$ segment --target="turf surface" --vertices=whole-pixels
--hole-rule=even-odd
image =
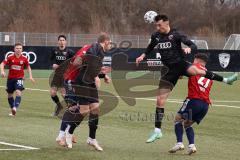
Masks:
[[[138,99],[136,106],[129,106],[119,98],[119,102],[117,106],[114,110],[100,118],[100,124],[97,134],[97,138],[105,151],[101,153],[95,151],[86,144],[86,140],[88,136],[88,128],[86,120],[75,132],[78,138],[78,142],[71,151],[57,146],[55,140],[60,124],[60,120],[51,116],[54,106],[49,96],[48,89],[48,81],[47,77],[51,71],[33,71],[37,81],[35,85],[31,84],[27,79],[24,87],[29,88],[41,89],[44,91],[36,90],[24,90],[21,106],[15,118],[8,116],[9,110],[4,87],[0,87],[0,123],[1,127],[0,132],[0,141],[9,143],[35,147],[41,149],[37,150],[17,150],[3,151],[2,149],[16,149],[16,147],[4,145],[0,145],[0,160],[40,160],[44,159],[51,160],[92,160],[99,159],[110,160],[149,159],[180,160],[191,159],[202,160],[206,159],[211,160],[236,160],[240,159],[239,145],[240,141],[240,98],[239,94],[240,88],[240,82],[235,83],[233,86],[230,86],[216,82],[213,87],[212,92],[213,105],[208,114],[200,126],[194,126],[196,135],[196,144],[198,151],[196,155],[190,156],[184,155],[185,151],[171,155],[167,152],[175,143],[175,136],[173,130],[173,117],[175,113],[181,105],[179,101],[185,99],[187,88],[187,79],[180,80],[170,97],[170,101],[166,104],[166,118],[164,119],[163,130],[164,137],[153,144],[146,144],[145,141],[153,127],[153,115],[155,108],[155,101],[151,99]],[[118,96],[113,86],[102,84],[101,90],[110,92]],[[5,86],[6,80],[1,78],[0,86]],[[149,89],[149,86],[134,88],[137,90]],[[183,142],[187,145],[185,136]],[[149,98],[155,97],[145,97]]]

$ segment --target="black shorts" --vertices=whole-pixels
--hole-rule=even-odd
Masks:
[[[177,63],[166,65],[166,66],[162,68],[161,73],[161,77],[159,85],[159,89],[170,89],[172,90],[176,84],[180,76],[184,76],[182,75],[188,76],[187,72],[188,68],[192,65],[191,63],[183,60],[182,60]]]
[[[92,103],[99,103],[99,102],[98,98],[99,99],[97,87],[96,87],[95,83],[88,83],[83,82],[75,84],[72,85],[74,92],[75,95],[73,97],[74,101],[75,99],[79,105],[88,105]]]
[[[183,119],[193,121],[199,124],[206,115],[208,111],[209,105],[209,104],[202,100],[198,99],[186,99],[183,104],[178,113],[179,114],[181,115]]]
[[[64,82],[63,75],[59,75],[55,74],[54,75],[51,80],[50,83],[50,85],[51,87],[62,88],[64,87]]]
[[[20,91],[24,90],[23,81],[23,79],[21,78],[17,79],[8,79],[7,82],[7,88],[6,89],[7,93],[12,93],[17,90],[21,90]]]

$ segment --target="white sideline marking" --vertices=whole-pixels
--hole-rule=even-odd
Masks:
[[[30,149],[24,149],[18,148],[20,149],[0,149],[0,151],[26,151]]]
[[[18,147],[20,149],[0,149],[1,150],[37,150],[41,148],[36,148],[34,147],[21,145],[9,143],[3,142],[0,141],[0,144],[14,147]]]
[[[152,101],[156,101],[156,99],[150,98],[139,98],[129,97],[121,96],[117,96],[115,97],[121,98],[121,97],[125,98],[134,99],[145,100]],[[240,103],[240,101],[237,101],[233,100],[235,101],[225,100],[213,100],[213,102],[226,103]],[[174,103],[179,103],[179,104],[183,103],[183,99],[168,99],[167,102]],[[218,106],[222,107],[233,108],[240,109],[240,107],[238,106],[222,105],[218,104],[214,104],[211,106]],[[25,88],[26,90],[37,91],[45,92],[49,92],[49,90],[39,89],[29,88]],[[0,88],[5,88],[5,86],[0,86]],[[107,96],[105,95],[99,95],[102,96]]]

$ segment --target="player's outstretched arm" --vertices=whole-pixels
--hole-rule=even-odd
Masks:
[[[196,51],[197,49],[197,45],[196,47],[195,43],[192,42],[187,36],[183,34],[179,34],[180,41],[184,44],[188,46],[190,48],[183,48],[183,52],[186,54],[190,54],[192,51]]]
[[[30,81],[33,83],[35,83],[35,81],[32,75],[32,71],[30,65],[26,68],[28,69],[29,77]]]
[[[146,54],[144,52],[142,55],[137,58],[136,59],[136,65],[138,66],[141,61],[143,61],[146,56]]]
[[[0,66],[1,71],[1,75],[2,77],[6,77],[6,75],[4,69],[5,64],[2,62]]]
[[[145,53],[141,54],[142,55],[137,58],[136,59],[136,65],[138,66],[141,61],[143,61],[143,60],[146,56],[147,55],[151,53],[154,48],[157,44],[159,42],[157,42],[155,34],[154,33],[151,37],[150,41],[145,51]]]

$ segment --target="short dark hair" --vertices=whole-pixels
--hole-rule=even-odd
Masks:
[[[101,35],[98,36],[97,42],[99,43],[102,43],[107,40],[110,40],[110,37],[107,33],[103,32],[99,34]]]
[[[157,22],[161,20],[165,22],[165,21],[169,21],[169,19],[167,15],[161,14],[157,14],[159,15],[155,16],[154,20],[156,21],[154,22]]]
[[[207,54],[203,53],[198,53],[196,54],[195,54],[194,58],[200,59],[207,63],[209,58],[209,56]]]
[[[17,46],[22,46],[23,48],[23,44],[19,42],[18,42],[14,44],[14,48]]]
[[[60,38],[64,38],[66,41],[67,39],[65,35],[60,35],[58,36],[58,40],[59,42]]]

